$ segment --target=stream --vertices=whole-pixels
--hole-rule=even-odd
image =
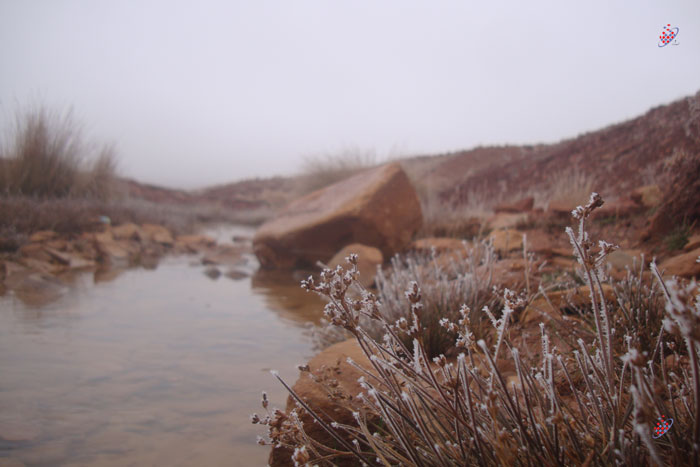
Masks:
[[[260,405],[261,391],[267,390],[273,406],[284,407],[287,393],[268,371],[275,368],[291,384],[299,376],[295,366],[315,355],[307,322],[318,323],[323,307],[321,299],[300,289],[298,280],[289,273],[258,274],[255,258],[250,254],[245,269],[251,275],[235,280],[223,275],[215,279],[206,276],[197,256],[164,257],[155,269],[133,268],[99,274],[91,272],[77,274],[59,299],[39,306],[25,303],[10,293],[0,297],[0,465],[134,466],[155,465],[186,466],[266,466],[269,448],[256,445],[256,435],[265,435],[263,427],[250,424],[249,414],[265,412]],[[253,229],[231,226],[204,231],[221,242],[230,242],[233,235],[253,236]]]

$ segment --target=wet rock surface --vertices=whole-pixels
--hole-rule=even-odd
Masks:
[[[0,294],[12,293],[24,303],[33,306],[43,306],[61,297],[68,289],[70,272],[93,272],[95,282],[109,281],[120,275],[126,268],[138,266],[147,269],[156,269],[159,261],[165,254],[198,254],[204,256],[200,263],[208,267],[202,272],[212,279],[216,279],[223,274],[221,267],[229,267],[228,277],[236,279],[250,275],[245,271],[233,271],[233,266],[245,266],[247,262],[246,255],[251,253],[250,244],[246,242],[235,245],[219,245],[209,236],[198,234],[176,236],[165,227],[153,224],[138,225],[133,223],[127,223],[115,226],[104,226],[101,231],[69,235],[62,235],[52,231],[39,231],[29,236],[28,241],[15,252],[0,255]]]

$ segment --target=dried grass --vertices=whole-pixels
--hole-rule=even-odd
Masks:
[[[296,195],[300,196],[325,187],[350,177],[366,169],[376,165],[376,157],[374,151],[365,151],[355,148],[348,148],[334,154],[315,155],[305,157],[301,174],[297,180]]]
[[[5,195],[26,196],[43,199],[72,197],[110,199],[115,193],[116,160],[113,148],[108,146],[95,150],[83,140],[79,125],[73,120],[72,112],[60,113],[52,112],[40,106],[23,112],[18,112],[15,118],[15,126],[10,132],[11,145],[0,149],[0,193]]]

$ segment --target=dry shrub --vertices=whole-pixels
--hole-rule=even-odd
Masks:
[[[96,152],[84,142],[79,126],[73,119],[71,112],[61,113],[52,112],[40,106],[22,113],[18,112],[15,118],[15,127],[11,130],[10,145],[0,150],[0,193],[7,195],[29,196],[41,199],[75,197],[92,197],[106,200],[114,194],[116,164],[113,149],[107,146]]]
[[[552,201],[558,201],[566,204],[577,205],[584,202],[593,190],[595,181],[593,176],[581,170],[572,168],[551,176],[552,184],[543,188],[535,197],[536,204],[541,205],[545,205]]]
[[[298,177],[298,181],[296,189],[297,195],[300,196],[325,187],[345,179],[360,172],[361,171],[376,165],[376,159],[374,151],[363,151],[356,148],[349,148],[334,154],[318,155],[305,157],[302,175]]]
[[[456,336],[455,346],[460,352],[454,362],[440,355],[431,362],[425,346],[422,292],[417,282],[410,284],[406,293],[410,318],[393,322],[382,314],[382,301],[368,292],[358,299],[346,294],[357,278],[357,256],[348,257],[349,269],[325,270],[317,282],[311,277],[301,286],[329,298],[325,313],[330,322],[352,334],[371,363],[370,371],[357,366],[365,375],[360,381],[363,392],[350,398],[355,424],[329,422],[325,415],[317,413],[277,375],[297,404],[289,413],[274,409],[264,417],[253,415],[253,422],[268,426],[268,439],[260,442],[290,448],[294,465],[331,465],[354,459],[358,465],[597,465],[697,465],[700,461],[700,354],[700,298],[695,285],[662,280],[655,265],[650,266],[659,288],[631,279],[617,287],[619,303],[615,306],[604,301],[602,264],[615,247],[601,240],[596,246],[585,231],[590,213],[603,204],[595,192],[587,205],[574,210],[579,223],[578,231],[566,230],[590,291],[590,336],[562,344],[551,338],[550,325],[540,324],[541,347],[538,355],[523,351],[510,338],[513,319],[526,304],[508,289],[503,294],[504,309],[499,318],[492,316],[491,343],[475,338],[470,321],[474,310],[462,306],[456,320],[444,319],[440,324]],[[336,441],[332,448],[308,438],[300,419],[307,413]],[[383,340],[375,341],[360,324],[362,318],[374,320],[386,331]],[[659,417],[673,418],[673,426],[662,438],[653,431]],[[507,378],[501,368],[505,361],[515,368],[515,375]],[[409,336],[411,344],[406,346],[404,336]]]
[[[427,237],[435,236],[439,237],[472,238],[482,233],[483,219],[493,214],[492,206],[497,203],[482,192],[475,190],[471,192],[464,203],[456,205],[451,201],[440,197],[439,191],[427,189],[418,191],[424,220],[423,227],[420,232],[420,236]]]

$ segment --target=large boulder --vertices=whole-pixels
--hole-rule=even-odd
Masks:
[[[311,193],[291,203],[277,216],[260,227],[253,238],[254,251],[263,268],[288,268],[309,266],[320,260],[326,262],[345,245],[359,243],[378,248],[387,259],[409,244],[414,234],[422,225],[422,215],[419,201],[415,191],[404,171],[398,163],[394,163],[363,172],[338,183]]]

